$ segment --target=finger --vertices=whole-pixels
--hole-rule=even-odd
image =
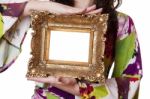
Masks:
[[[102,12],[102,8],[96,10],[86,13],[87,14],[94,14],[101,13]]]
[[[81,14],[86,12],[86,11],[85,7],[84,9],[74,8],[69,10],[67,11],[69,11],[68,14],[69,15]]]
[[[86,13],[87,14],[94,14],[101,13],[102,12],[102,8],[96,10]]]
[[[29,80],[38,82],[45,83],[49,83],[50,82],[48,78],[43,78],[37,77],[39,78],[32,77],[30,78],[26,78]],[[54,81],[52,78],[51,81]]]
[[[96,5],[93,5],[91,6],[86,9],[86,13],[90,12],[91,11],[96,9]]]
[[[39,82],[44,83],[48,83],[45,78],[26,78],[29,80]]]
[[[74,78],[68,77],[62,77],[58,80],[64,84],[71,85],[76,83],[76,80]]]
[[[51,77],[44,78],[42,77],[34,77],[26,78],[29,80],[43,83],[48,83],[53,84],[53,83],[57,84],[61,84],[61,82],[59,82],[57,78],[51,76]]]
[[[75,8],[74,12],[71,13],[76,14],[81,14],[86,12],[86,9],[80,9],[76,10]]]

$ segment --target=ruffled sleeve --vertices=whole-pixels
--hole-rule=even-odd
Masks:
[[[27,1],[22,1],[22,2],[19,0],[10,0],[7,2],[9,0],[4,1],[0,1],[0,72],[2,72],[12,65],[15,61],[21,52],[21,46],[25,37],[27,31],[30,25],[30,17],[21,17],[24,10],[25,6],[27,3]]]
[[[107,79],[105,84],[99,84],[101,83],[96,84],[94,83],[86,84],[88,83],[79,82],[80,90],[80,94],[82,98],[83,99],[138,99],[138,91],[142,74],[142,65],[141,58],[140,47],[137,35],[133,21],[131,18],[131,17],[121,14],[119,18],[119,29],[117,34],[117,38],[115,48],[115,57],[114,68],[112,78],[108,79]]]

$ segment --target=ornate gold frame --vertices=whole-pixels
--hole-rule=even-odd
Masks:
[[[31,16],[32,20],[32,27],[34,31],[31,43],[32,57],[29,62],[29,64],[28,71],[26,76],[29,77],[46,77],[51,75],[54,76],[60,76],[69,77],[80,78],[78,79],[84,78],[85,80],[94,81],[98,81],[102,83],[104,83],[105,79],[104,74],[104,69],[105,69],[103,60],[104,56],[105,43],[106,37],[105,39],[104,35],[107,29],[107,24],[108,16],[107,14],[87,15],[72,15],[68,16],[62,15],[54,15],[44,11],[41,12],[33,11]],[[90,47],[89,51],[90,53],[89,58],[89,62],[87,63],[72,62],[68,62],[52,61],[48,60],[48,42],[50,38],[49,37],[47,32],[53,29],[60,30],[68,29],[66,30],[69,31],[89,31],[90,33]]]

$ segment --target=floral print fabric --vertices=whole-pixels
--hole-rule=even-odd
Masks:
[[[119,29],[117,35],[116,44],[111,46],[115,46],[114,66],[114,69],[113,74],[111,79],[106,80],[106,84],[102,85],[96,84],[92,84],[80,83],[80,92],[83,99],[138,99],[138,89],[141,77],[142,77],[142,66],[141,59],[139,41],[138,43],[137,35],[134,24],[131,18],[128,16],[122,13],[118,13],[119,27]],[[108,61],[109,56],[105,57]]]
[[[140,47],[136,31],[134,24],[132,20],[128,15],[118,12],[118,18],[119,26],[116,39],[115,44],[112,43],[113,38],[116,38],[112,36],[115,36],[110,34],[106,36],[108,40],[107,39],[106,44],[105,55],[104,60],[106,68],[106,76],[107,76],[111,67],[113,62],[114,62],[114,68],[112,78],[107,79],[105,84],[95,83],[91,83],[79,82],[80,92],[80,96],[76,96],[63,91],[57,88],[51,86],[47,87],[41,86],[37,84],[35,88],[35,92],[33,96],[32,95],[32,99],[138,99],[138,92],[141,76],[142,78],[142,64],[141,60]],[[26,1],[14,0],[5,0],[5,3],[4,0],[0,1],[0,72],[2,72],[12,65],[12,63],[16,60],[18,56],[21,52],[21,46],[25,37],[25,36],[30,24],[30,18],[28,17],[24,18],[20,20],[19,19],[25,6],[27,2]],[[19,23],[14,27],[16,28],[11,28],[17,23]]]

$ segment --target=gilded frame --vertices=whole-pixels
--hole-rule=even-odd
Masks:
[[[31,46],[31,52],[32,56],[29,62],[28,67],[27,77],[38,77],[57,76],[72,77],[81,79],[83,78],[86,80],[94,82],[97,81],[103,83],[105,82],[104,70],[105,70],[104,62],[103,62],[105,46],[105,41],[106,39],[104,35],[105,35],[107,28],[107,24],[108,16],[107,14],[87,15],[72,15],[68,16],[62,15],[54,15],[49,13],[45,11],[37,12],[39,11],[33,11],[31,17],[32,21],[31,25],[34,32],[32,35]],[[70,62],[50,61],[48,59],[48,42],[50,38],[49,37],[47,32],[54,29],[58,30],[81,31],[89,31],[90,35],[90,39],[89,58],[88,63],[80,63]]]

